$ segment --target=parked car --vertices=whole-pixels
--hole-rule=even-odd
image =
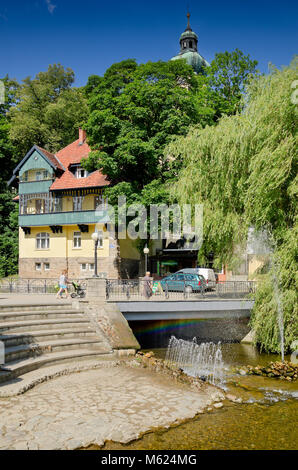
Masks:
[[[191,292],[203,292],[207,289],[207,285],[205,280],[203,276],[199,274],[195,273],[177,273],[167,276],[160,281],[159,281],[163,289],[164,290],[182,292],[186,289]]]
[[[207,289],[205,290],[211,290],[216,288],[216,279],[215,274],[213,269],[207,268],[186,268],[179,271],[175,274],[181,273],[198,274],[203,276],[205,280],[207,285]]]

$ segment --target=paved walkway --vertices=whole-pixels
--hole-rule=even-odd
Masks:
[[[5,293],[0,293],[0,306],[13,305],[35,305],[60,304],[71,304],[72,300],[71,298],[67,299],[65,297],[61,300],[62,299],[57,299],[55,294],[23,294],[11,293],[13,294]]]
[[[219,401],[224,398],[221,392],[205,383],[200,392],[193,391],[186,385],[178,384],[166,377],[147,370],[122,366],[92,370],[60,377],[37,386],[23,395],[6,399],[0,397],[0,449],[73,449],[93,444],[102,445],[108,440],[125,443],[137,438],[140,434],[155,427],[166,427],[181,420],[191,418],[215,401]]]

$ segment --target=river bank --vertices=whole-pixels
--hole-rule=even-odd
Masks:
[[[192,390],[188,385],[174,381],[161,374],[135,366],[128,367],[118,362],[114,366],[62,376],[39,385],[19,396],[0,400],[0,449],[74,449],[95,445],[101,448],[107,440],[125,444],[136,439],[150,430],[166,428],[193,418],[224,399],[224,394],[214,386],[203,383],[199,390]]]

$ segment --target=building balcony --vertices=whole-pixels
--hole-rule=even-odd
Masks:
[[[23,227],[46,226],[55,226],[72,225],[85,224],[108,223],[109,219],[107,210],[85,210],[83,211],[59,212],[46,213],[40,214],[25,214],[19,215],[19,226]]]

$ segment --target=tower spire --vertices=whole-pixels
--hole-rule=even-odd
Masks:
[[[187,22],[188,20],[187,25],[187,27],[185,31],[192,31],[192,30],[190,26],[190,14],[188,10],[187,15],[187,20],[188,18]]]

